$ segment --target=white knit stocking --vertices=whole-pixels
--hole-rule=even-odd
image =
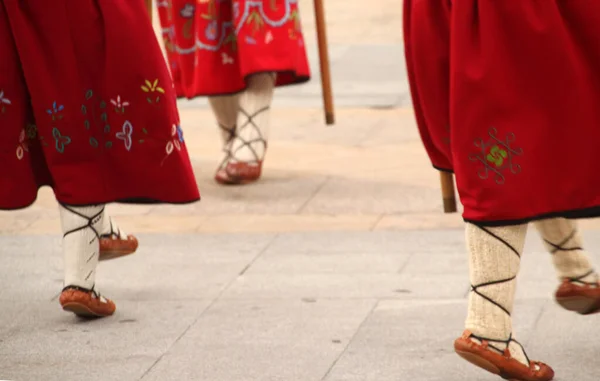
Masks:
[[[529,362],[523,349],[519,343],[514,340],[511,315],[513,308],[516,285],[516,277],[519,271],[520,263],[520,256],[523,250],[528,225],[493,227],[481,227],[470,224],[466,224],[466,238],[469,255],[471,290],[469,301],[468,315],[466,323],[466,329],[472,332],[475,341],[488,340],[491,348],[501,353],[508,347],[513,358],[529,366]]]
[[[64,234],[63,241],[64,269],[64,286],[77,286],[89,290],[93,289],[95,282],[96,268],[98,263],[99,247],[99,235],[103,220],[104,205],[80,207],[67,206],[59,205],[62,229]]]
[[[560,218],[535,221],[535,225],[542,238],[547,249],[552,255],[552,259],[559,279],[569,279],[577,283],[594,285],[598,285],[598,274],[594,271],[588,254],[583,248],[582,238],[578,230],[576,221]]]

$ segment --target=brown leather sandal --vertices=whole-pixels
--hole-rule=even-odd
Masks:
[[[132,235],[125,236],[121,231],[119,227],[114,225],[112,219],[108,217],[110,221],[110,232],[99,236],[99,242],[100,247],[99,252],[99,261],[110,260],[135,253],[138,247],[138,241],[136,237]]]
[[[254,182],[260,178],[262,171],[262,162],[232,162],[228,163],[223,167],[218,170],[215,176],[215,180],[220,184],[225,185],[242,185]]]
[[[466,330],[461,337],[455,341],[454,346],[456,353],[465,360],[481,368],[510,381],[548,381],[552,380],[554,376],[554,372],[551,367],[543,363],[529,360],[529,366],[525,365],[512,357],[509,349],[501,350],[490,344],[490,342],[507,343],[514,342],[521,346],[517,341],[511,338],[507,341],[491,340],[473,335],[470,331]],[[473,338],[479,340],[482,344],[472,341]]]
[[[247,120],[242,126],[229,128],[220,124],[220,127],[228,136],[223,149],[225,153],[225,157],[219,166],[215,175],[215,181],[220,184],[225,185],[243,185],[257,181],[261,176],[264,157],[258,154],[252,145],[258,143],[264,146],[265,153],[268,145],[260,130],[253,120],[256,115],[266,111],[270,108],[268,106],[250,115],[240,107],[240,112],[246,116]],[[245,128],[254,128],[257,134],[256,138],[250,140],[246,140],[239,135],[239,131]],[[236,157],[237,152],[244,147],[248,148],[254,157],[254,160],[243,160]],[[233,150],[233,140],[241,142],[240,146]]]
[[[565,278],[555,293],[555,299],[560,306],[567,310],[576,312],[583,315],[593,314],[600,312],[600,282],[596,276],[596,282],[587,282],[582,280],[595,273],[593,269],[588,272],[578,277],[572,278]],[[549,251],[552,256],[559,252],[567,252],[577,250],[583,250],[583,247],[575,246],[566,246],[577,233],[577,229],[573,229],[570,234],[559,243],[552,242],[544,238],[545,243],[552,248]]]
[[[129,235],[125,238],[112,234],[101,236],[100,243],[99,260],[102,261],[110,260],[135,253],[139,244],[137,239],[134,235]]]
[[[600,312],[600,282],[597,281],[593,283],[585,282],[581,280],[594,273],[593,270],[578,278],[564,279],[555,294],[555,299],[560,306],[567,310],[576,312],[583,315],[587,315]]]
[[[60,296],[59,301],[63,309],[64,310],[73,313],[79,317],[84,318],[97,318],[109,316],[114,314],[116,307],[112,301],[103,297],[93,289],[89,290],[81,287],[71,285],[64,288]]]

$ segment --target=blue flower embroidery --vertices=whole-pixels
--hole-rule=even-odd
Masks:
[[[179,140],[179,141],[183,143],[184,141],[182,127],[181,129],[180,125],[177,125],[176,130],[177,128],[177,133]]]
[[[57,103],[58,102],[54,101],[51,109],[47,109],[46,111],[52,118],[52,120],[61,119],[62,119],[62,115],[59,115],[60,112],[64,110],[64,106],[62,105],[57,105]]]
[[[208,24],[205,30],[205,35],[208,40],[214,41],[217,37],[217,21],[215,20]]]
[[[255,39],[249,36],[246,36],[246,41],[247,43],[252,45],[256,45],[257,43]]]
[[[62,153],[64,152],[66,145],[70,144],[71,142],[71,138],[67,136],[62,136],[59,130],[55,127],[52,132],[53,136],[55,140],[55,147],[57,151],[57,152]]]

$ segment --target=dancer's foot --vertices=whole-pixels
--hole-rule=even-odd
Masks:
[[[256,181],[260,178],[267,147],[268,133],[270,121],[270,105],[272,100],[276,77],[276,73],[260,73],[251,76],[247,79],[248,87],[240,96],[237,122],[233,126],[230,119],[228,124],[225,118],[218,118],[224,141],[224,149],[225,156],[215,176],[216,182],[226,185],[238,185],[251,183]],[[215,104],[212,109],[216,111]]]
[[[215,180],[222,185],[241,185],[251,183],[256,181],[260,178],[262,170],[262,161],[249,163],[245,162],[229,162],[218,169],[215,176]]]
[[[103,261],[117,258],[135,253],[138,247],[138,241],[136,237],[132,235],[128,235],[121,231],[113,219],[105,215],[105,225],[100,237],[99,243],[100,247],[99,256],[99,260]]]
[[[558,277],[562,282],[555,294],[556,301],[565,309],[584,315],[600,312],[600,277],[593,267],[590,256],[584,249],[583,239],[578,229],[576,221],[559,218],[537,221],[535,224],[543,239],[546,247],[551,255]]]
[[[557,303],[565,309],[584,315],[592,314],[600,312],[600,282],[591,283],[579,281],[575,279],[565,279],[556,291],[555,296]]]
[[[460,338],[455,341],[455,350],[462,358],[483,369],[512,381],[550,381],[554,374],[551,368],[542,363],[530,361],[523,347],[514,337],[511,314],[513,310],[517,276],[519,271],[521,254],[523,250],[527,231],[527,225],[488,227],[467,224],[466,235],[469,254],[471,288],[468,313],[466,324],[467,329]]]
[[[554,376],[554,372],[551,367],[541,362],[529,361],[529,365],[526,365],[512,357],[510,350],[508,346],[502,351],[483,338],[477,339],[470,331],[465,331],[462,336],[455,341],[454,345],[456,353],[464,359],[477,366],[510,381],[548,381],[552,380]]]
[[[97,318],[109,316],[115,312],[116,308],[115,304],[110,300],[103,297],[94,291],[75,286],[68,286],[63,289],[59,300],[63,310],[74,313],[76,315],[83,318]]]

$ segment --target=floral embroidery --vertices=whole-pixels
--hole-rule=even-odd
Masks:
[[[170,53],[174,53],[175,51],[175,46],[174,44],[169,37],[164,36],[163,39],[164,44],[166,51]]]
[[[123,114],[125,113],[125,108],[130,105],[130,103],[126,101],[121,101],[121,99],[120,95],[118,95],[116,100],[112,99],[110,101],[113,106],[115,106],[115,112]]]
[[[16,151],[16,155],[18,159],[18,160],[22,160],[23,157],[25,152],[28,152],[28,144],[26,140],[26,130],[24,129],[23,128],[19,136],[19,143]]]
[[[222,57],[222,62],[224,65],[229,64],[233,64],[234,61],[233,58],[228,55],[224,52],[221,53]]]
[[[296,31],[299,32],[301,31],[301,23],[300,16],[298,10],[299,9],[295,9],[291,12],[290,19],[290,20],[294,22],[294,26]]]
[[[255,7],[250,13],[246,21],[246,24],[252,25],[252,33],[253,35],[260,31],[264,28],[265,24],[265,22],[261,16],[261,15],[257,9]]]
[[[159,80],[155,78],[154,82],[150,82],[149,80],[145,80],[145,85],[142,85],[141,88],[144,92],[149,93],[147,99],[148,103],[152,104],[153,103],[158,103],[160,100],[160,95],[157,95],[155,99],[153,100],[150,95],[151,93],[155,93],[156,92],[161,94],[165,94],[165,90],[161,87],[157,85],[159,85]]]
[[[200,17],[207,22],[203,34],[204,40],[199,39],[200,35],[196,36],[195,44],[190,48],[187,41],[185,47],[177,45],[172,35],[175,31],[171,21],[174,13],[187,20],[183,28],[183,37],[187,40],[193,39],[194,31],[187,24],[195,19],[196,7],[188,3],[173,12],[171,1],[164,5],[159,3],[159,8],[167,8],[165,11],[170,25],[162,29],[163,36],[168,51],[183,55],[192,55],[198,50],[206,50],[214,52],[220,52],[224,49],[230,49],[235,52],[237,48],[237,36],[243,28],[247,27],[253,39],[242,39],[246,43],[250,44],[263,40],[268,44],[273,40],[273,35],[269,36],[265,34],[273,28],[288,28],[289,37],[297,42],[300,46],[304,46],[301,30],[301,25],[298,8],[298,0],[269,0],[269,2],[255,1],[245,1],[241,6],[239,1],[232,1],[233,18],[235,22],[230,21],[218,22],[219,16],[216,4],[224,0],[196,0],[197,4],[202,4],[206,10]],[[264,32],[265,36],[257,37]],[[291,21],[294,26],[288,26]],[[276,17],[272,17],[275,13]]]
[[[208,4],[207,14],[202,14],[201,17],[206,20],[215,20],[219,17],[218,16],[217,10],[215,4],[215,0],[198,0],[198,3],[203,4]],[[184,18],[183,13],[185,7],[180,11],[180,15],[181,13]]]
[[[22,129],[19,135],[19,140],[16,151],[16,155],[18,160],[22,160],[26,152],[29,152],[29,144],[28,140],[32,140],[36,138],[37,134],[37,127],[33,124],[26,124],[26,127]],[[46,144],[43,145],[46,146]]]
[[[230,32],[224,40],[223,45],[225,47],[229,45],[230,45],[230,49],[233,51],[236,51],[237,49],[237,36],[232,32],[231,34]]]
[[[142,133],[143,131],[144,135],[148,135],[148,133],[146,129],[144,128],[142,128]],[[145,139],[139,139],[138,142],[139,143],[141,144],[145,142]]]
[[[183,28],[183,34],[185,39],[192,39],[194,30],[193,29],[193,19],[189,19],[184,25]]]
[[[301,23],[300,16],[298,10],[299,9],[294,9],[291,14],[289,20],[293,22],[293,26],[288,29],[288,34],[291,40],[302,40]]]
[[[5,113],[7,104],[8,105],[11,105],[11,101],[7,98],[4,95],[4,91],[2,90],[0,90],[0,113]]]
[[[132,146],[132,136],[133,128],[132,124],[128,121],[125,121],[125,122],[122,127],[122,131],[117,133],[116,134],[117,139],[122,140],[124,143],[125,147],[127,151],[131,151],[130,150]]]
[[[63,136],[58,129],[58,128],[54,127],[52,131],[53,136],[55,140],[55,147],[58,153],[64,153],[65,147],[67,145],[71,143],[71,138],[67,136]]]
[[[53,121],[60,120],[62,119],[62,115],[61,113],[64,109],[64,105],[58,105],[56,101],[54,101],[51,109],[47,109],[46,112],[51,116]]]
[[[51,108],[47,109],[46,112],[51,118],[53,123],[50,125],[53,127],[52,132],[55,142],[55,147],[56,151],[60,153],[64,153],[65,147],[71,143],[71,138],[68,136],[63,136],[55,124],[56,123],[63,119],[62,111],[66,110],[65,109],[64,105],[60,105],[57,101],[53,101]],[[43,146],[47,146],[46,142],[44,141],[42,136],[40,136],[40,140]]]
[[[195,6],[191,4],[187,3],[189,4],[185,4],[183,8],[180,11],[181,18],[182,17],[187,19],[192,18],[193,18],[195,11]]]
[[[495,174],[495,182],[499,185],[505,184],[507,171],[513,174],[517,174],[521,172],[521,166],[514,162],[514,157],[523,155],[523,150],[512,146],[515,140],[514,132],[506,134],[504,139],[497,138],[497,128],[491,127],[488,131],[489,137],[485,140],[480,138],[475,140],[474,144],[478,149],[478,153],[468,156],[471,161],[479,162],[482,166],[478,172],[478,176],[484,180],[489,178],[490,173]]]
[[[217,36],[217,27],[218,25],[216,20],[210,22],[207,26],[205,30],[205,35],[208,40],[212,41],[216,40]]]
[[[183,132],[182,127],[181,129],[180,125],[177,125],[176,129],[177,131],[178,138],[181,143],[184,143]]]
[[[173,8],[172,4],[172,0],[163,0],[162,2],[159,0],[157,2],[157,6],[160,7],[164,7],[168,8],[169,12],[168,13],[168,21],[171,22],[172,22],[173,18],[172,8]]]
[[[165,148],[166,154],[161,162],[161,166],[170,155],[176,150],[181,151],[184,144],[183,132],[180,125],[173,124],[171,130],[171,136],[167,143]]]
[[[273,40],[274,39],[271,31],[268,31],[265,36],[265,42],[266,44],[270,44]]]
[[[37,126],[34,124],[27,124],[26,129],[26,134],[28,139],[32,140],[36,138],[37,134]]]
[[[181,146],[180,141],[183,141],[182,133],[178,132],[182,129],[178,126],[173,124],[171,135],[172,135],[171,140],[168,141],[166,147],[166,151],[167,155],[169,155],[173,152],[175,147],[179,152],[181,150]]]
[[[239,17],[240,11],[239,3],[237,1],[233,3],[233,15],[236,20]]]
[[[113,143],[109,140],[105,139],[110,136],[111,128],[108,118],[107,108],[108,104],[103,100],[94,100],[95,96],[93,90],[87,90],[85,96],[85,100],[87,104],[83,104],[81,108],[81,113],[86,117],[84,121],[84,127],[91,135],[88,140],[89,144],[94,148],[100,147],[100,141],[104,141],[104,148],[111,148]],[[125,107],[129,105],[129,102],[123,102],[119,96],[117,96],[117,100],[111,100],[111,102],[115,107],[115,112],[120,113],[125,113]],[[103,131],[105,136],[100,136]]]

